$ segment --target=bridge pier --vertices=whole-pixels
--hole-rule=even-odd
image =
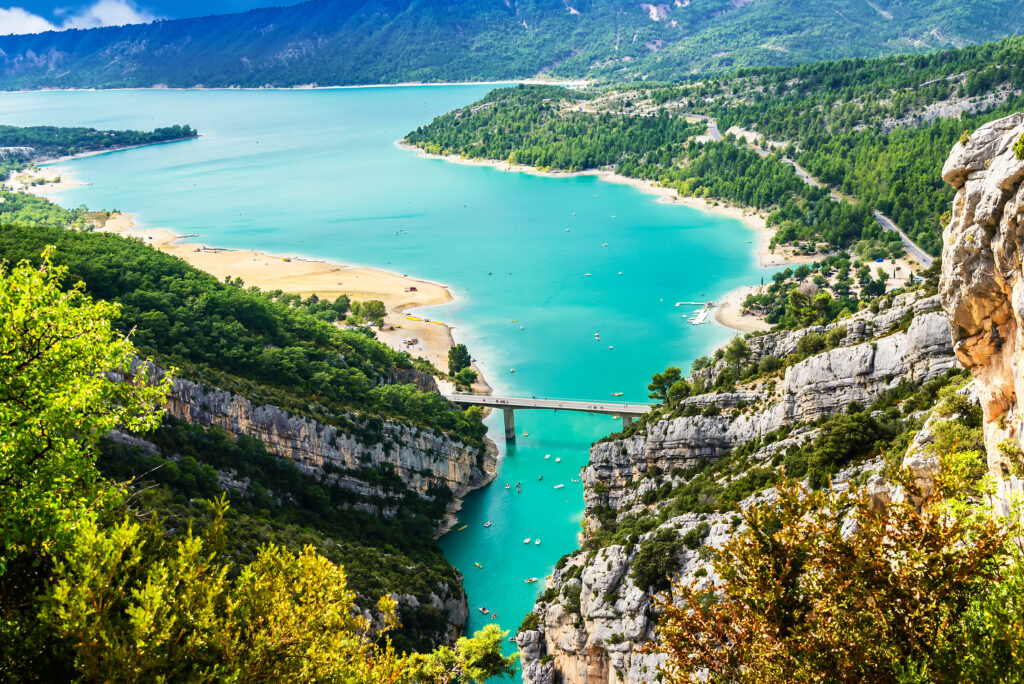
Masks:
[[[503,409],[504,425],[504,435],[506,441],[515,441],[516,437],[514,419],[514,411],[511,409]]]
[[[622,416],[622,420],[623,430],[625,430],[632,422],[633,418],[630,416]]]

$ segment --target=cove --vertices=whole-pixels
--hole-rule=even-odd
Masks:
[[[737,286],[756,282],[763,275],[752,254],[754,234],[737,221],[662,202],[633,188],[588,177],[543,177],[428,159],[396,147],[395,140],[435,116],[480,98],[493,86],[446,86],[296,91],[174,90],[8,93],[0,95],[0,121],[17,125],[81,125],[102,128],[147,128],[187,122],[203,134],[196,140],[124,151],[76,160],[62,165],[88,185],[68,190],[57,198],[64,205],[135,212],[137,225],[169,228],[215,246],[255,249],[378,267],[448,284],[457,299],[428,313],[455,326],[455,339],[468,345],[497,394],[591,400],[646,401],[649,376],[669,365],[683,366],[733,335],[715,323],[695,327],[681,317],[694,309],[674,302],[716,299]],[[447,558],[464,574],[470,607],[469,632],[493,620],[514,632],[559,558],[574,549],[584,504],[579,476],[592,442],[622,427],[612,417],[518,410],[516,443],[504,445],[500,412],[487,420],[502,455],[495,483],[467,497],[457,528],[440,541]]]

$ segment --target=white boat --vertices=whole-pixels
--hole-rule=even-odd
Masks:
[[[492,526],[493,522],[489,520],[485,522],[483,526],[486,528],[488,528]]]
[[[550,459],[551,457],[551,455],[550,454],[546,454],[545,457],[545,459]]]
[[[584,277],[588,277],[591,276],[591,272],[590,274],[589,272],[584,274],[586,276]]]
[[[602,247],[607,247],[608,245],[608,243],[604,243],[603,242]]]
[[[558,490],[564,487],[564,484],[559,484],[554,486],[554,489]]]
[[[525,583],[533,583],[538,581],[538,578],[534,577],[530,577],[525,580]]]
[[[561,459],[560,457],[557,457],[555,460],[556,463],[560,463]]]
[[[516,369],[514,368],[512,368],[508,371],[511,373],[515,373],[516,371]]]
[[[525,538],[523,543],[526,544],[527,544],[531,543],[532,539],[530,537],[526,537],[528,538]]]
[[[614,346],[613,345],[609,345],[609,349],[612,350],[614,349]]]
[[[541,541],[538,539],[536,539],[534,543],[536,544],[534,545],[540,545]]]
[[[505,484],[505,489],[510,489],[510,484],[508,483]]]

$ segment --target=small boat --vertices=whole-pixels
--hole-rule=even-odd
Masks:
[[[532,539],[530,537],[526,537],[528,538],[525,538],[523,543],[526,544],[527,544],[531,543]]]
[[[497,612],[496,612],[492,614],[491,619],[493,620],[497,618],[498,614]]]
[[[529,432],[528,431],[524,431],[523,435],[524,437],[528,437],[529,436]]]
[[[614,346],[613,345],[609,345],[609,349],[612,350],[614,349]]]
[[[604,243],[603,242],[602,247],[607,247],[608,245],[608,243]]]
[[[517,641],[516,637],[512,636],[508,637],[507,641],[511,642],[515,642]]]
[[[565,230],[566,232],[570,232],[571,230],[570,228],[566,228]]]
[[[538,581],[538,578],[534,577],[530,577],[530,578],[525,579],[525,583],[533,583]]]
[[[516,486],[517,489],[520,488],[521,484],[521,481],[517,481]]]
[[[488,528],[492,526],[493,522],[489,520],[485,522],[483,526],[486,528]]]
[[[591,276],[591,272],[590,274],[589,272],[584,274],[586,278]]]
[[[611,393],[611,396],[618,397],[623,396],[624,393],[622,392],[614,392],[616,393]]]
[[[474,564],[477,568],[482,569],[483,567],[482,565],[477,562],[474,563]]]
[[[545,459],[550,459],[551,455],[550,454],[546,454],[545,457]]]
[[[511,373],[515,373],[516,371],[516,369],[514,368],[512,368],[508,371]]]
[[[560,457],[557,457],[555,460],[556,463],[560,463],[561,459]]]
[[[520,327],[520,330],[524,330],[524,326],[522,324]]]
[[[538,481],[542,481],[543,479],[543,475],[541,475],[540,477],[539,475]]]
[[[460,527],[459,526],[458,531],[461,531],[467,529],[468,525],[464,525]]]
[[[624,273],[620,271],[619,273],[618,271],[618,275],[622,275]]]
[[[534,545],[540,545],[541,542],[540,539],[536,539],[534,543],[536,544]]]
[[[555,485],[554,488],[556,490],[563,488],[564,488],[564,484],[557,484],[559,485]]]
[[[480,612],[484,614],[488,614],[490,611],[484,607],[480,607],[479,610]]]
[[[510,484],[508,483],[505,484],[505,489],[510,489]]]
[[[575,483],[577,483],[580,481],[575,478],[571,478],[571,481]]]

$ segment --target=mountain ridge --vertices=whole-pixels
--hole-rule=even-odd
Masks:
[[[290,7],[264,8],[237,14],[159,21],[149,24],[0,37],[0,89],[164,86],[249,87],[520,79],[542,74],[560,77],[626,80],[675,79],[691,74],[729,70],[737,67],[790,64],[844,57],[862,57],[960,46],[1024,31],[1024,1],[998,0],[967,6],[948,0],[894,0],[872,3],[832,0],[812,9],[797,0],[756,0],[750,3],[710,0],[652,4],[623,0],[446,0],[391,0],[351,3],[338,0],[314,0]]]

